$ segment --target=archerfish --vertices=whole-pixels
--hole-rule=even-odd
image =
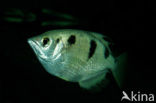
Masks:
[[[107,37],[101,34],[93,32],[81,30],[67,29],[63,29],[59,30],[53,30],[49,31],[37,36],[29,38],[28,42],[35,53],[38,59],[45,69],[46,71],[52,75],[60,78],[67,81],[79,83],[80,87],[84,88],[89,89],[95,86],[101,82],[106,78],[106,73],[107,75],[108,71],[112,71],[112,73],[119,86],[121,85],[121,70],[117,67],[122,67],[117,65],[119,64],[123,64],[119,61],[124,61],[123,56],[118,57],[120,58],[115,58],[113,55],[111,50],[109,46],[110,42],[105,39]]]

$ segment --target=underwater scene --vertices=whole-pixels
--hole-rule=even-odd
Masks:
[[[0,1],[0,27],[2,60],[0,84],[0,103],[61,103],[65,102],[70,103],[106,103],[117,102],[121,103],[138,102],[155,102],[155,68],[156,70],[154,59],[155,54],[154,49],[154,43],[156,9],[151,1],[147,3],[141,2],[118,2],[114,0],[104,1],[70,1],[44,0],[23,0],[25,1],[16,0],[12,1],[7,0],[3,1]]]

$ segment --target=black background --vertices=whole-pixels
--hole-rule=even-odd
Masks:
[[[101,2],[97,1],[72,1],[68,2],[48,0],[39,1],[37,0],[28,0],[22,1],[14,0],[12,1],[6,0],[0,2],[0,8],[1,16],[0,20],[1,52],[2,60],[0,84],[0,95],[1,100],[0,103],[31,103],[29,102],[38,103],[54,103],[63,102],[72,103],[76,102],[99,103],[104,102],[102,103],[117,102],[121,100],[122,94],[123,89],[128,93],[132,91],[144,93],[155,93],[155,82],[154,78],[155,72],[154,73],[155,67],[155,54],[154,50],[155,46],[155,32],[156,10],[154,3],[150,2],[118,2],[113,0],[109,0]],[[129,64],[128,71],[126,77],[126,82],[124,88],[120,90],[114,82],[108,87],[100,92],[96,93],[86,91],[82,89],[75,83],[66,82],[48,74],[43,68],[36,58],[33,52],[27,43],[27,39],[32,36],[37,35],[46,31],[54,29],[62,29],[67,28],[80,29],[92,31],[102,33],[112,38],[115,43],[118,44],[121,51],[127,51],[129,55]],[[60,12],[70,14],[77,18],[80,21],[80,25],[70,26],[66,26],[62,27],[58,26],[49,26],[41,27],[40,22],[51,19],[40,12],[42,8],[46,8],[54,10]],[[5,17],[4,12],[9,8],[17,8],[23,10],[27,12],[32,12],[36,14],[37,18],[34,22],[30,22],[14,23],[4,21],[3,18]]]

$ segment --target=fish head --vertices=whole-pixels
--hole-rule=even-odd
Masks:
[[[29,38],[28,41],[29,44],[37,56],[38,57],[44,59],[48,59],[50,55],[50,53],[51,53],[53,49],[51,49],[53,44],[52,45],[53,41],[52,38],[51,38],[47,36],[34,36],[36,37]]]
[[[35,53],[40,62],[47,72],[51,74],[52,75],[56,76],[67,81],[71,81],[73,82],[78,81],[78,73],[75,73],[74,69],[67,64],[71,64],[70,53],[67,48],[69,48],[69,45],[67,41],[69,37],[72,34],[65,32],[58,31],[53,30],[42,34],[28,39],[28,42],[31,47]]]
[[[62,77],[63,67],[64,60],[65,60],[62,55],[62,51],[64,47],[64,44],[62,40],[61,41],[57,34],[55,36],[55,33],[47,32],[49,33],[46,33],[36,36],[29,38],[28,41],[29,44],[33,50],[40,62],[46,70],[49,73],[56,76],[61,77]]]

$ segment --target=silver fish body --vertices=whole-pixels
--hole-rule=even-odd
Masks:
[[[28,39],[28,42],[34,51],[36,55],[40,62],[46,70],[50,74],[71,82],[78,82],[82,88],[90,88],[95,85],[102,80],[105,76],[109,69],[113,70],[116,66],[115,59],[112,55],[111,51],[109,47],[109,42],[101,38],[105,37],[106,36],[93,32],[86,31],[80,30],[66,29],[62,29],[64,30],[55,30],[49,31],[37,36]]]

